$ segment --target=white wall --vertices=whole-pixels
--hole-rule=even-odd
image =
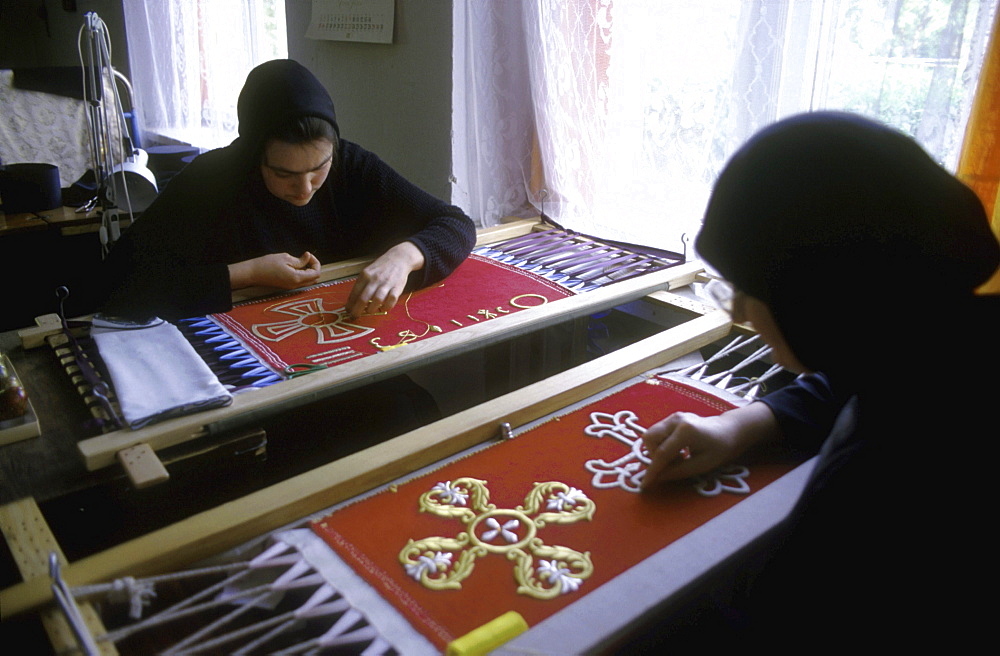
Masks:
[[[377,44],[312,40],[305,37],[311,13],[312,0],[285,0],[289,56],[311,69],[327,88],[333,98],[343,138],[356,142],[377,154],[412,182],[442,199],[449,200],[451,165],[452,19],[452,0],[396,0],[394,40],[392,44]]]

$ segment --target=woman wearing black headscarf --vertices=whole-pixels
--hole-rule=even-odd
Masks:
[[[341,137],[331,97],[311,72],[293,60],[274,60],[258,66],[249,74],[238,101],[239,136],[230,146],[202,154],[177,175],[112,249],[106,264],[109,297],[104,313],[138,320],[152,316],[174,319],[230,310],[232,289],[258,285],[289,289],[316,282],[321,263],[368,255],[378,256],[360,275],[346,307],[351,314],[388,311],[406,288],[420,288],[446,277],[469,253],[475,242],[475,226],[461,209],[447,204],[414,186],[372,153]]]
[[[468,255],[475,242],[475,226],[463,211],[417,188],[371,152],[341,138],[331,97],[312,73],[293,60],[274,60],[256,67],[249,74],[238,100],[239,136],[230,146],[201,154],[172,179],[156,200],[114,245],[105,263],[107,298],[102,314],[135,321],[155,317],[174,320],[231,310],[232,290],[252,286],[293,289],[317,282],[321,263],[372,255],[376,258],[361,271],[345,306],[350,315],[388,311],[406,290],[424,287],[447,277]],[[237,476],[234,485],[279,480],[440,418],[434,397],[406,376],[398,376],[261,420],[268,437],[268,457],[257,482]]]
[[[955,646],[984,627],[975,623],[983,608],[970,588],[990,568],[979,527],[986,519],[993,475],[980,466],[996,438],[999,298],[973,292],[997,269],[1000,251],[979,199],[905,135],[849,113],[812,113],[784,120],[760,132],[732,158],[716,183],[696,245],[700,254],[732,284],[731,310],[736,321],[750,321],[771,346],[779,364],[809,375],[758,402],[710,420],[677,414],[653,426],[644,439],[652,458],[644,488],[652,494],[660,483],[707,471],[757,445],[784,439],[802,445],[812,439],[820,457],[789,518],[752,546],[720,567],[712,593],[692,604],[692,615],[663,621],[665,639],[691,639],[702,645],[725,638],[781,644],[851,645],[874,640],[897,646],[946,638]]]

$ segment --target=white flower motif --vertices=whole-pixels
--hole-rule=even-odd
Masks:
[[[553,560],[546,560],[542,559],[536,570],[540,578],[547,580],[549,584],[554,585],[559,584],[562,593],[565,594],[577,590],[583,582],[581,579],[570,576],[571,572],[568,568],[561,567],[557,561]]]
[[[575,507],[580,500],[585,500],[586,496],[582,491],[576,488],[570,487],[569,492],[558,492],[555,496],[550,498],[547,502],[547,510],[561,512]]]
[[[449,504],[459,506],[465,506],[468,499],[468,494],[460,489],[453,486],[451,481],[437,483],[432,489],[437,492],[443,502]]]
[[[629,445],[644,434],[646,429],[638,423],[638,416],[630,410],[623,410],[613,414],[598,412],[591,413],[591,424],[585,428],[584,433],[595,438],[610,437]]]
[[[483,540],[489,542],[493,540],[499,535],[509,544],[517,542],[519,538],[515,531],[519,528],[520,524],[518,520],[512,519],[506,522],[501,526],[495,518],[490,517],[485,520],[485,525],[492,530],[485,531],[482,535]]]
[[[745,479],[750,475],[749,469],[743,466],[731,465],[695,478],[694,483],[696,491],[701,495],[707,497],[716,496],[723,492],[735,494],[750,494],[751,488]]]
[[[420,581],[426,571],[430,570],[432,572],[443,571],[450,567],[453,553],[435,552],[433,558],[427,555],[420,556],[416,562],[405,565],[406,574],[418,581]]]
[[[597,412],[591,413],[591,424],[584,429],[585,434],[598,438],[611,437],[628,447],[628,452],[612,462],[602,459],[593,459],[586,462],[584,467],[594,474],[591,483],[596,487],[604,489],[618,487],[628,492],[639,493],[640,484],[650,460],[644,448],[642,436],[647,430],[638,423],[638,416],[630,410],[622,410],[613,414]]]

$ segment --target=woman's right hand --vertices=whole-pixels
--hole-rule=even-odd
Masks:
[[[682,480],[706,473],[731,462],[753,446],[778,439],[780,432],[776,419],[768,406],[762,403],[753,403],[716,416],[704,417],[688,412],[676,412],[650,427],[643,435],[644,445],[651,461],[644,475],[641,485],[642,489],[648,489],[661,482]]]
[[[270,254],[229,265],[231,289],[240,289],[252,286],[264,286],[285,289],[293,289],[315,283],[319,280],[321,266],[317,258],[307,251],[299,258],[286,253]]]

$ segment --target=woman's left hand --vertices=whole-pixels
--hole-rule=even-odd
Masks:
[[[422,253],[413,243],[406,241],[391,248],[361,271],[352,289],[346,304],[346,310],[351,317],[387,312],[394,307],[402,294],[410,273],[422,268],[425,263]]]

